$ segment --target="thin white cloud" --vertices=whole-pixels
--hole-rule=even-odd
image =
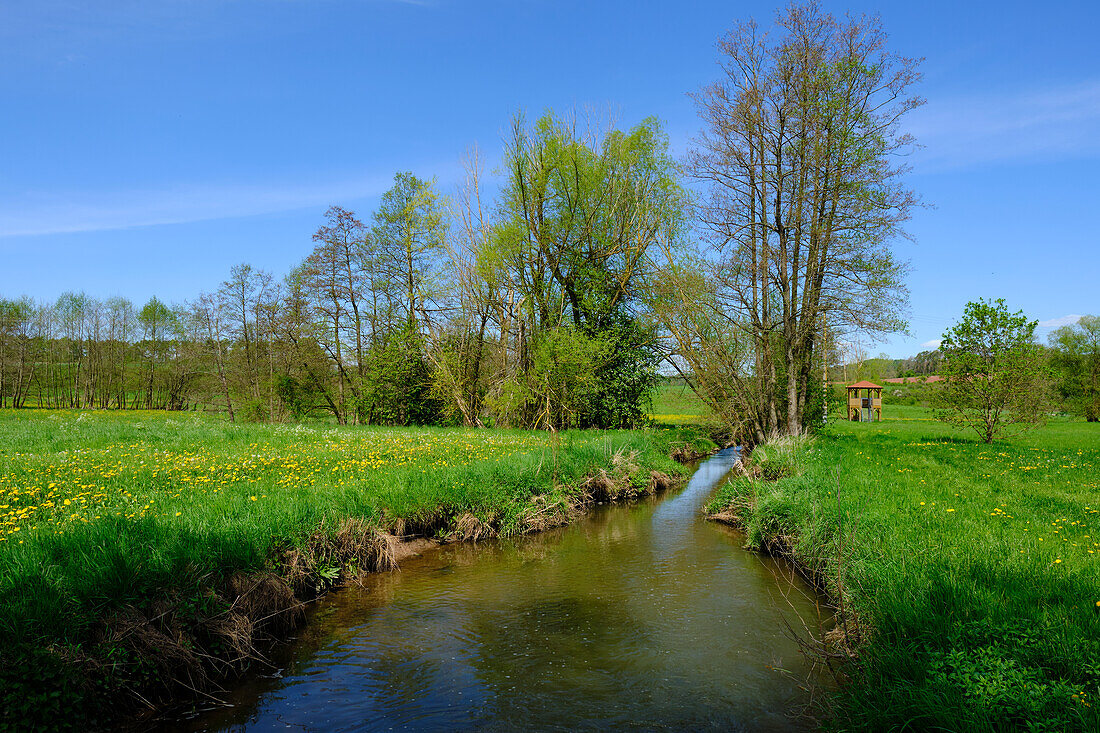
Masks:
[[[913,156],[916,172],[934,172],[968,167],[988,162],[1018,160],[1040,160],[1069,157],[1100,156],[1100,79],[1043,89],[1024,90],[995,95],[978,93],[971,95],[934,99],[910,115],[906,129],[913,133],[923,148]]]
[[[921,347],[927,349],[935,349],[939,348],[942,343],[942,339],[931,339],[933,340],[926,341],[920,344]]]
[[[1047,320],[1041,321],[1038,324],[1039,328],[1048,329],[1056,328],[1067,325],[1073,324],[1078,322],[1082,316],[1075,314],[1071,314]]]
[[[185,223],[266,214],[332,204],[379,195],[391,185],[390,177],[365,177],[317,184],[297,183],[266,185],[202,185],[194,184],[149,190],[59,194],[32,193],[19,198],[8,197],[0,206],[0,238],[122,229],[144,226]]]

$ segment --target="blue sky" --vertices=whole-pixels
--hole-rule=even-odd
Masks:
[[[654,114],[664,121],[676,152],[683,152],[700,125],[687,93],[716,77],[715,38],[739,19],[771,20],[777,4],[754,2],[571,2],[563,0],[109,0],[0,0],[0,294],[52,299],[65,290],[181,301],[216,286],[234,263],[246,261],[281,275],[306,255],[324,209],[335,202],[367,214],[398,169],[436,177],[446,190],[459,179],[463,151],[476,143],[490,166],[498,155],[503,132],[515,111],[588,107],[613,112],[624,126]],[[1001,297],[1045,324],[1100,310],[1100,239],[1096,226],[1100,148],[1100,60],[1094,34],[1100,23],[1098,3],[958,2],[825,3],[832,12],[879,12],[898,54],[926,57],[919,92],[929,100],[907,123],[924,147],[915,157],[910,184],[933,207],[919,210],[908,228],[916,243],[900,242],[897,251],[911,262],[912,337],[898,336],[868,349],[905,357],[940,335],[975,297]]]

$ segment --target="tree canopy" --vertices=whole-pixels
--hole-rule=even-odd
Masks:
[[[1052,367],[1057,379],[1058,392],[1068,409],[1083,416],[1090,422],[1100,421],[1100,316],[1084,315],[1074,324],[1065,325],[1052,332],[1049,337]]]
[[[992,301],[982,299],[966,304],[962,319],[944,334],[940,348],[943,358],[940,373],[945,379],[942,389],[937,391],[935,416],[942,421],[975,431],[984,442],[989,443],[999,436],[1040,423],[1043,419],[1048,387],[1042,352],[1034,337],[1037,322],[1028,320],[1021,310],[1011,314],[1002,298]]]

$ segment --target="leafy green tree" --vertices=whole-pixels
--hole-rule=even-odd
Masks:
[[[407,171],[395,174],[393,187],[382,195],[379,210],[374,214],[375,226],[372,233],[375,245],[386,255],[384,265],[393,279],[403,290],[404,307],[409,325],[415,326],[425,311],[436,279],[437,263],[442,256],[445,231],[444,205],[436,189],[434,180],[425,181]]]
[[[1057,377],[1057,388],[1067,408],[1078,414],[1084,415],[1088,422],[1100,421],[1100,316],[1085,315],[1075,324],[1063,326],[1051,333],[1049,338],[1052,366]]]
[[[0,298],[0,408],[7,406],[17,408],[22,406],[30,386],[33,373],[33,359],[29,329],[34,313],[34,306],[28,297],[11,300]]]
[[[371,422],[389,425],[421,425],[438,423],[441,417],[442,407],[433,390],[431,366],[426,358],[424,339],[414,327],[406,326],[393,334],[384,344],[372,350],[369,354],[365,397]]]
[[[565,395],[536,378],[518,381],[540,386],[542,393],[525,392],[533,401],[520,410],[522,424],[572,424],[601,427],[635,424],[642,416],[643,405],[656,382],[656,340],[635,320],[652,276],[652,249],[679,238],[683,232],[686,196],[679,183],[666,136],[655,119],[647,119],[627,132],[613,129],[602,136],[577,130],[577,126],[548,112],[528,128],[522,117],[517,117],[504,160],[508,175],[493,243],[507,281],[517,289],[519,372],[532,370],[535,352],[585,344],[606,355],[596,360],[595,352],[585,361],[599,387],[588,393],[583,410],[575,411],[570,404],[546,405],[543,398]],[[504,403],[511,412],[517,392],[510,392]]]
[[[148,350],[148,376],[146,384],[146,392],[145,405],[146,409],[152,409],[154,405],[154,381],[156,365],[164,359],[164,340],[166,335],[172,328],[174,317],[172,310],[154,295],[142,308],[138,314],[138,320],[143,330],[145,340]]]
[[[1021,310],[1011,314],[1002,298],[992,301],[982,299],[966,304],[962,319],[943,335],[941,375],[946,379],[943,388],[935,394],[935,418],[957,426],[974,430],[985,443],[990,443],[997,437],[1041,423],[1043,419],[1048,375],[1041,350],[1034,337],[1037,322],[1028,320]]]
[[[549,429],[564,429],[579,426],[597,391],[597,371],[606,354],[606,345],[589,337],[580,329],[565,326],[541,332],[532,345],[532,364],[526,375],[530,394],[538,411],[536,425]]]
[[[656,339],[652,329],[643,327],[634,319],[623,315],[592,337],[598,344],[603,356],[601,363],[595,365],[595,386],[589,402],[580,412],[580,427],[598,427],[622,429],[637,427],[646,421],[650,398],[658,383],[657,366],[661,357],[655,347]]]

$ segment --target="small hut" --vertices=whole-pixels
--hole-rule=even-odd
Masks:
[[[847,400],[849,421],[880,421],[882,404],[882,386],[864,380],[847,386]]]

